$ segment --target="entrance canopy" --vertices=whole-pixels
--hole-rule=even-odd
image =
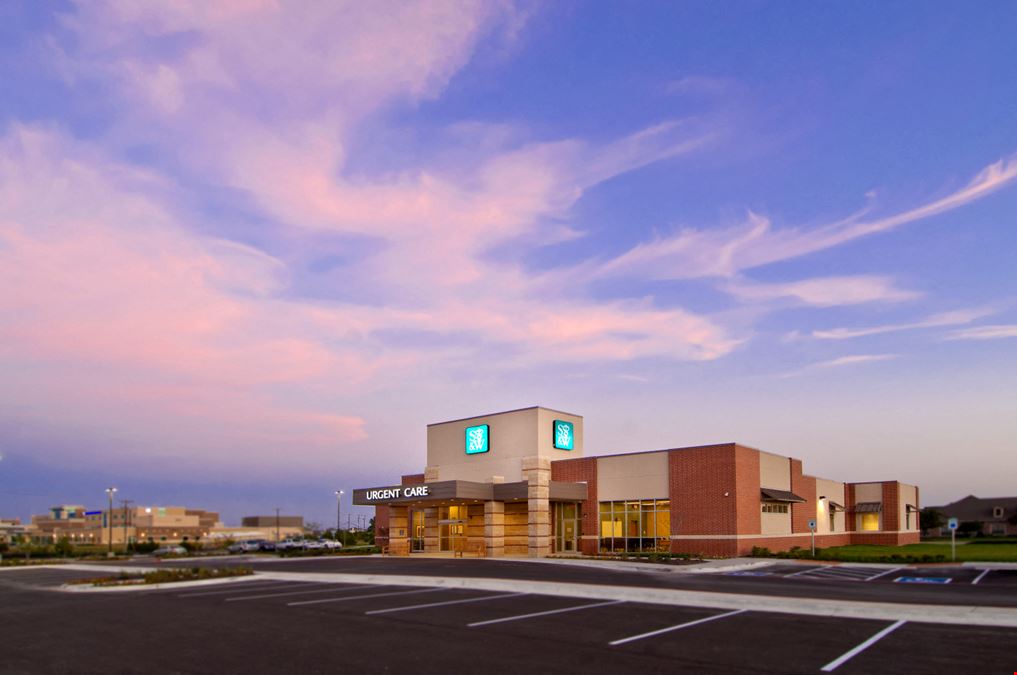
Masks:
[[[529,484],[525,481],[506,483],[485,483],[455,480],[416,484],[354,489],[353,494],[353,504],[363,506],[388,505],[406,505],[416,503],[449,501],[447,500],[510,501],[528,500]],[[588,487],[586,483],[579,483],[551,481],[549,487],[549,501],[583,501],[587,499]]]

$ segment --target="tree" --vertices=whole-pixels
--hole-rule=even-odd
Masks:
[[[943,527],[946,523],[944,515],[937,510],[928,507],[921,510],[920,515],[920,530],[929,530]]]
[[[961,535],[967,535],[969,536],[981,533],[983,527],[983,523],[978,521],[967,521],[959,523],[957,533]]]

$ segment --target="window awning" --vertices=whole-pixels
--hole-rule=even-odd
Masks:
[[[854,512],[859,513],[876,513],[881,512],[882,508],[881,502],[860,502],[855,505]]]
[[[915,506],[910,504],[906,504],[906,510],[909,512],[917,512],[920,510]]]
[[[845,507],[839,503],[829,500],[828,502],[829,506],[832,511],[845,511]]]
[[[788,491],[766,488],[761,488],[761,500],[774,502],[793,502],[804,503],[806,500],[792,492]]]

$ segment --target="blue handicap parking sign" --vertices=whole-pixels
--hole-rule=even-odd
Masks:
[[[907,583],[930,584],[948,584],[953,580],[949,577],[920,577],[907,576],[903,577],[899,577],[894,580],[895,583]]]

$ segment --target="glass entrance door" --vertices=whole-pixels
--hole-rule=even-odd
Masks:
[[[449,552],[463,550],[466,539],[467,505],[458,506],[439,507],[439,550]]]
[[[581,516],[581,509],[579,503],[555,503],[554,538],[556,552],[575,552],[579,550],[578,544]]]
[[[425,512],[422,510],[414,510],[410,512],[410,548],[411,552],[423,552],[425,549]]]

